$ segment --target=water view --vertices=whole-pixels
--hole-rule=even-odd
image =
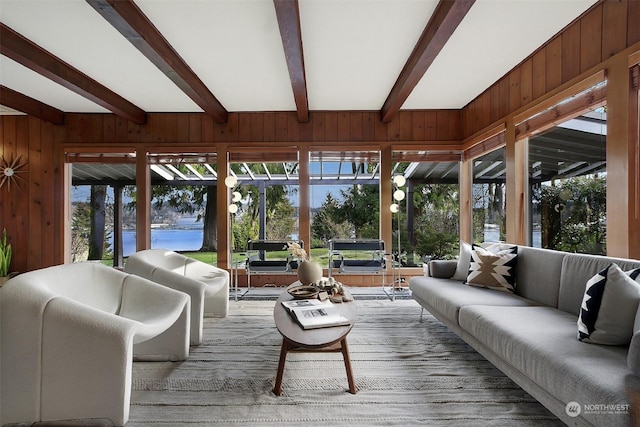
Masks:
[[[177,228],[152,228],[151,233],[151,248],[157,248],[178,251],[194,251],[199,250],[202,245],[203,237],[203,226],[202,222],[195,222],[195,218],[191,217],[185,217],[178,220]],[[123,256],[128,256],[136,251],[136,230],[123,230]],[[113,246],[113,240],[111,236],[109,243]]]

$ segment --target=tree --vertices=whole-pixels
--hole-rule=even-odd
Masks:
[[[414,192],[414,204],[417,208],[416,219],[416,236],[415,251],[422,256],[427,255],[435,259],[445,259],[453,257],[457,251],[459,240],[459,197],[458,186],[453,184],[428,184],[417,188]]]
[[[353,227],[351,231],[356,238],[379,238],[379,186],[358,184],[350,187],[346,190],[341,190],[341,194],[343,198],[343,202],[338,210],[338,222],[346,221]]]
[[[88,254],[88,260],[100,260],[103,258],[105,239],[106,211],[106,201],[107,187],[104,185],[92,185],[90,196],[91,218]]]
[[[152,204],[154,208],[159,209],[163,208],[165,204],[183,214],[196,214],[196,221],[203,220],[203,240],[200,251],[217,251],[217,185],[199,185],[195,186],[191,185],[179,186],[167,183],[166,184],[156,185],[152,185]],[[136,192],[135,187],[125,187],[125,194],[133,200],[129,205],[129,209],[135,207]],[[204,174],[205,170],[204,166],[198,165],[192,165],[197,171]],[[186,173],[186,166],[182,165],[177,165],[178,170]]]
[[[327,246],[329,240],[333,238],[347,238],[351,236],[351,227],[349,223],[341,220],[340,205],[338,201],[328,192],[322,205],[315,213],[312,218],[311,229],[312,239],[319,241],[320,246]]]
[[[540,191],[542,220],[542,237],[543,247],[571,252],[599,254],[606,254],[606,178],[597,177],[577,177],[558,181],[551,185],[543,185]]]
[[[293,231],[295,222],[294,218],[295,208],[288,198],[295,193],[296,189],[283,185],[264,185],[264,193],[266,210],[264,214],[266,223],[265,237],[269,239],[289,239]],[[242,185],[238,189],[246,202],[243,206],[245,211],[242,216],[242,221],[249,230],[248,238],[255,239],[259,237],[260,229],[260,206],[261,188],[257,185]],[[238,165],[232,165],[232,170],[237,173],[245,173],[262,174],[266,172],[271,175],[284,174],[289,165],[280,163],[249,163],[242,167],[249,167],[248,171],[244,170]]]
[[[72,207],[72,223],[71,230],[72,232],[71,247],[72,262],[87,261],[88,254],[89,240],[91,225],[91,208],[89,202],[75,202]]]
[[[154,208],[159,209],[166,204],[183,214],[196,214],[196,221],[203,220],[203,240],[200,251],[217,251],[217,186],[211,185],[191,186],[193,185],[180,186],[164,184],[152,186],[152,201]]]

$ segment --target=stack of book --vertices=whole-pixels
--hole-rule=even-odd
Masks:
[[[329,301],[322,302],[316,299],[297,299],[282,302],[283,306],[303,329],[312,329],[337,326],[345,326],[350,324],[349,320],[340,314],[339,310]]]

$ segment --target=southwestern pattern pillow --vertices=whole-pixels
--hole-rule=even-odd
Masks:
[[[514,292],[516,276],[517,254],[517,246],[511,246],[506,249],[500,250],[495,253],[476,245],[472,245],[471,259],[469,271],[466,281],[467,284],[505,292]]]
[[[578,321],[578,339],[583,342],[610,345],[626,345],[630,343],[634,330],[634,325],[640,301],[640,284],[636,280],[640,274],[640,269],[636,269],[626,273],[621,270],[617,264],[613,263],[592,277],[587,283]]]

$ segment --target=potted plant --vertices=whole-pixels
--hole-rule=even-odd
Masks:
[[[11,260],[12,253],[12,249],[11,244],[7,244],[7,234],[6,229],[4,229],[0,241],[0,287],[9,279],[9,267]]]

